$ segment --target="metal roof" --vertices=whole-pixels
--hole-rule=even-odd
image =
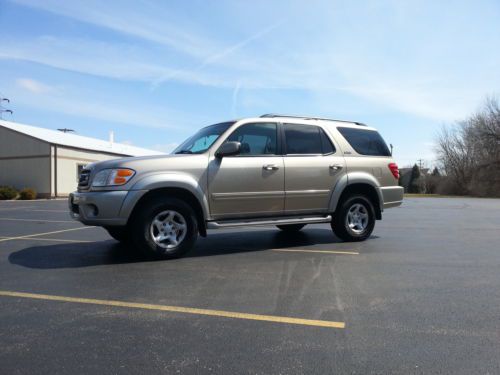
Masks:
[[[128,156],[138,156],[159,155],[164,153],[159,151],[151,150],[114,142],[112,143],[108,141],[59,131],[2,120],[0,120],[0,126],[11,130],[40,140],[52,144],[100,152]]]

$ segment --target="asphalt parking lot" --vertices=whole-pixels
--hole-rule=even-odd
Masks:
[[[500,199],[415,198],[406,200],[402,207],[386,211],[370,239],[362,243],[340,243],[326,225],[309,225],[298,235],[287,235],[271,227],[213,231],[185,258],[168,261],[153,261],[142,257],[111,239],[103,229],[83,226],[68,217],[65,201],[0,202],[0,373],[167,373],[330,374],[334,373],[365,374],[500,374]]]

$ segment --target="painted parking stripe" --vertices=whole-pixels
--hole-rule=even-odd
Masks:
[[[344,322],[305,319],[279,316],[254,314],[218,310],[214,310],[185,307],[127,302],[121,301],[70,297],[51,295],[27,293],[7,291],[0,291],[0,296],[45,300],[107,306],[132,308],[139,309],[162,311],[190,314],[211,316],[229,318],[291,324],[341,329],[346,327]]]
[[[34,222],[54,223],[76,223],[76,221],[72,220],[55,220],[35,219],[30,219],[10,218],[0,218],[0,221],[15,221]]]
[[[317,250],[297,249],[272,249],[272,251],[279,252],[291,252],[312,253],[319,253],[334,254],[355,255],[359,255],[359,252],[351,251],[347,251],[327,250]]]
[[[85,227],[81,227],[68,229],[56,231],[48,232],[34,234],[23,236],[19,236],[6,238],[4,239],[0,239],[0,243],[1,242],[18,239],[22,239],[34,237],[47,235],[66,232],[79,230],[93,228],[95,228],[91,226],[83,226]]]
[[[30,211],[37,212],[54,212],[69,213],[69,210],[58,210],[42,209],[30,209]]]

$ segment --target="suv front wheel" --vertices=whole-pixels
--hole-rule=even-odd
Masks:
[[[371,234],[375,225],[375,211],[372,202],[366,197],[362,195],[355,195],[349,197],[342,201],[334,215],[331,225],[334,232],[341,240],[353,242],[366,240]]]
[[[147,202],[142,206],[133,219],[131,228],[133,240],[136,246],[147,253],[163,259],[169,259],[178,257],[186,253],[193,247],[198,235],[197,221],[194,212],[190,206],[183,201],[175,198],[168,198],[158,197]]]

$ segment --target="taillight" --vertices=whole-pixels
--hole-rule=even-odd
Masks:
[[[399,179],[400,175],[399,176],[399,171],[398,167],[396,163],[390,163],[389,165],[388,163],[388,168],[389,168],[393,176],[397,179]]]

